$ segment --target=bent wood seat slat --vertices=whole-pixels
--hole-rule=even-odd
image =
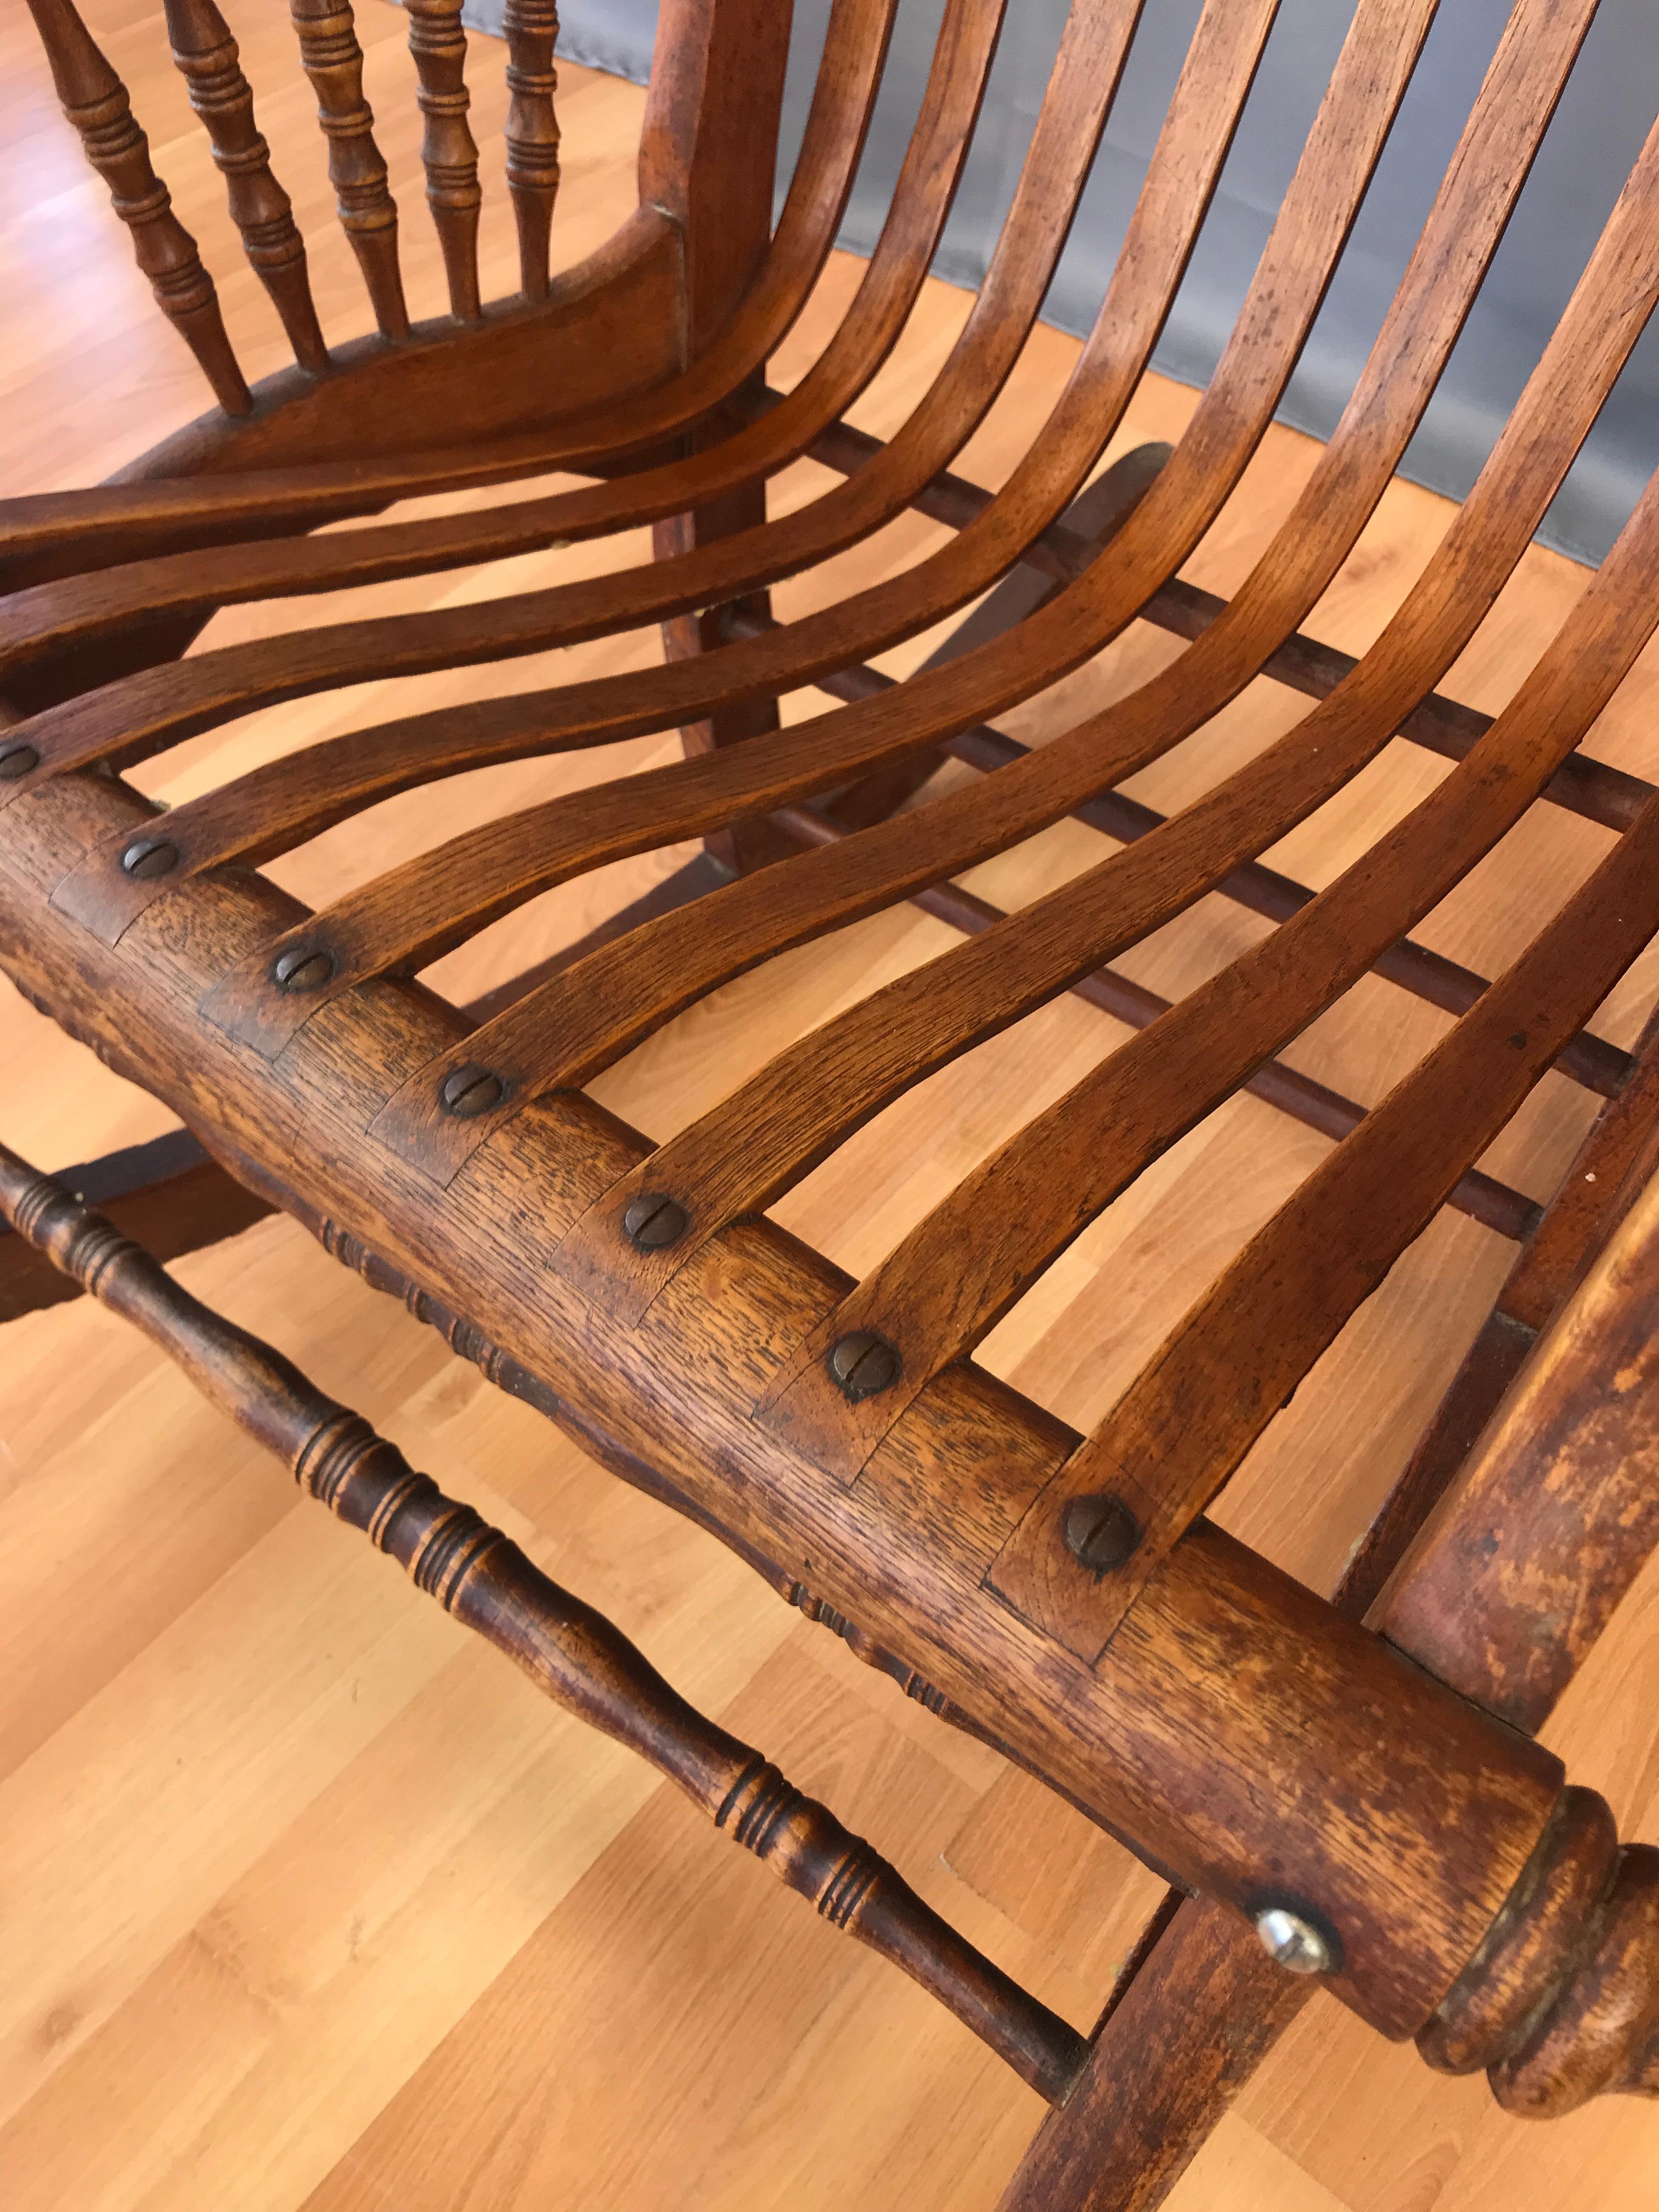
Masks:
[[[1147,2208],[1160,2200],[1256,2061],[1316,1984],[1516,2113],[1550,2115],[1607,2090],[1659,2094],[1659,1854],[1532,1740],[1658,1537],[1652,1309],[1659,1283],[1659,1036],[1605,1033],[1604,1005],[1659,934],[1659,792],[1581,750],[1659,623],[1659,482],[1494,714],[1455,698],[1455,669],[1507,586],[1659,300],[1659,123],[1458,515],[1372,643],[1356,657],[1317,635],[1319,608],[1376,517],[1476,300],[1594,15],[1593,0],[1517,0],[1338,427],[1268,544],[1223,600],[1180,574],[1229,504],[1268,431],[1358,218],[1435,15],[1435,0],[1359,0],[1229,339],[1179,439],[1123,452],[1120,433],[1208,218],[1277,0],[1205,0],[1119,258],[1068,382],[1000,489],[963,463],[1032,338],[1139,31],[1139,0],[1074,0],[988,271],[898,432],[883,441],[846,420],[902,344],[951,211],[1002,40],[1005,0],[949,0],[879,239],[819,355],[787,390],[766,381],[828,267],[879,93],[899,0],[834,0],[799,155],[773,220],[790,10],[775,0],[663,0],[635,215],[604,248],[562,270],[556,10],[508,0],[505,175],[521,290],[482,296],[481,208],[460,0],[406,0],[428,210],[441,250],[448,317],[412,321],[400,238],[349,0],[292,0],[291,60],[313,94],[370,332],[342,345],[315,311],[304,240],[257,124],[254,85],[215,0],[165,0],[166,36],[295,366],[250,385],[124,87],[69,0],[29,0],[69,118],[217,407],[101,487],[0,501],[0,960],[38,1006],[167,1103],[189,1135],[75,1171],[167,1255],[283,1207],[602,1462],[717,1535],[950,1726],[1005,1752],[1169,1881],[1098,2020],[1070,2025],[984,1956],[745,1745],[694,1712],[615,1631],[276,1354],[186,1297],[152,1258],[13,1155],[0,1152],[0,1317],[48,1301],[43,1259],[163,1347],[371,1540],[555,1698],[641,1752],[823,1913],[901,1965],[1054,2107],[1005,2201],[1016,2207]],[[1516,1248],[1480,1339],[1328,1603],[1222,1532],[1205,1512],[1340,1333],[1443,1206]],[[1080,1437],[974,1355],[1019,1300],[1160,1161],[1248,1091],[1331,1141]],[[769,1212],[880,1114],[1068,993],[1125,1026],[853,1279]],[[657,1142],[583,1089],[738,977],[914,902],[963,940],[823,1007],[792,1043]],[[458,1006],[420,979],[497,921],[614,861],[705,840],[706,850],[567,951]],[[1524,939],[1480,973],[1435,948],[1437,912],[1510,838],[1544,816],[1585,840],[1536,886]],[[261,870],[422,785],[468,777],[448,841],[342,882],[308,909]],[[1357,1101],[1285,1057],[1344,996],[1360,988],[1414,995],[1445,1018],[1382,1097]],[[161,808],[127,774],[258,709],[342,694],[320,733]],[[1577,1159],[1553,1198],[1494,1172],[1490,1152],[1553,1070],[1595,1103]],[[1255,918],[1172,999],[1115,965],[1212,895]],[[1133,626],[1167,645],[1106,703],[1033,741],[994,726],[1048,697]],[[1260,682],[1311,705],[1255,750],[1200,753],[1172,803],[1121,787],[1169,765]],[[1107,845],[1012,911],[955,879],[1070,819]],[[1301,881],[1263,859],[1323,808],[1358,805],[1363,832],[1326,877]],[[661,628],[661,664],[515,684],[511,664]],[[835,562],[913,515],[949,533],[883,581],[849,589]],[[463,574],[441,610],[337,616],[325,595]],[[526,801],[474,773],[595,750],[582,787]],[[504,679],[364,714],[344,695],[507,663]],[[611,567],[519,589],[507,563],[615,539]],[[1366,777],[1398,741],[1420,761],[1417,795],[1365,815]],[[611,773],[603,749],[684,732],[684,757]],[[228,646],[201,634],[222,608],[283,610]],[[376,519],[401,500],[465,495],[459,510]],[[810,611],[779,618],[773,586],[811,581]]]

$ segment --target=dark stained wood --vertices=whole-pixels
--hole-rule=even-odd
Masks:
[[[1154,2212],[1187,2166],[1196,2148],[1311,1992],[1278,1968],[1252,1936],[1214,1904],[1185,1905],[1121,1992],[1094,2039],[1087,2063],[1066,2104],[1044,2124],[1000,2203],[1000,2212]]]
[[[131,230],[137,264],[151,283],[157,304],[189,343],[222,406],[231,415],[246,414],[252,405],[249,392],[228,338],[211,279],[204,268],[194,240],[172,213],[170,198],[150,163],[147,138],[133,116],[126,90],[89,34],[70,0],[28,0],[65,115],[79,134],[88,161],[108,184],[115,211]]]
[[[444,256],[452,312],[459,319],[473,320],[481,316],[477,243],[482,193],[477,177],[477,149],[466,120],[471,101],[465,78],[466,40],[460,19],[464,0],[404,0],[410,21],[409,42],[418,75],[417,100],[427,125],[421,154],[427,179],[427,198]]]
[[[273,1211],[273,1202],[240,1184],[211,1158],[194,1136],[183,1130],[61,1171],[56,1179],[67,1189],[102,1211],[122,1234],[143,1242],[159,1259],[173,1259],[235,1235]],[[0,1225],[0,1323],[78,1295],[78,1286],[8,1228]]]
[[[374,137],[374,114],[362,90],[363,54],[356,38],[351,0],[289,0],[302,65],[318,96],[319,122],[328,143],[330,178],[337,197],[339,217],[357,258],[380,331],[389,338],[406,337],[410,326],[398,255],[396,205],[388,186],[386,165]]]
[[[503,27],[508,53],[507,81],[512,96],[506,128],[507,180],[514,207],[520,246],[521,286],[527,301],[540,301],[548,297],[550,230],[560,180],[560,135],[555,107],[557,79],[552,56],[559,24],[555,0],[506,0]]]
[[[755,1752],[689,1706],[611,1623],[544,1576],[510,1540],[416,1471],[356,1413],[325,1396],[283,1358],[181,1290],[152,1256],[58,1184],[0,1146],[0,1212],[66,1276],[136,1325],[180,1365],[205,1395],[289,1467],[300,1487],[403,1565],[418,1587],[507,1655],[554,1701],[641,1755],[817,1912],[911,1974],[1052,2103],[1063,2097],[1084,2056],[1084,2039],[944,1923],[883,1858]]]
[[[174,60],[185,79],[191,106],[207,129],[216,164],[227,179],[230,210],[249,260],[276,306],[301,368],[318,373],[326,368],[330,359],[311,295],[303,240],[294,221],[289,198],[271,173],[269,146],[257,128],[252,89],[240,68],[238,46],[214,0],[163,0]]]
[[[1658,2086],[1659,1853],[1620,1844],[1602,1803],[1524,1732],[1537,1725],[1658,1535],[1649,1468],[1659,1051],[1625,1054],[1583,1025],[1659,927],[1659,796],[1579,752],[1659,608],[1659,489],[1652,489],[1510,706],[1480,715],[1439,692],[1519,562],[1659,295],[1659,132],[1640,157],[1479,483],[1376,644],[1343,656],[1303,631],[1358,542],[1406,452],[1500,239],[1591,16],[1590,0],[1519,0],[1350,406],[1284,525],[1224,605],[1177,573],[1221,513],[1265,434],[1334,272],[1434,12],[1430,0],[1361,0],[1232,335],[1173,449],[1142,450],[1094,481],[1180,285],[1275,16],[1273,0],[1206,0],[1097,322],[1054,410],[995,492],[956,473],[1042,307],[1131,49],[1134,0],[1081,0],[1073,11],[988,272],[957,339],[894,438],[848,425],[905,331],[948,217],[1001,27],[1003,0],[950,0],[884,231],[831,337],[786,396],[762,379],[824,267],[869,125],[892,0],[835,0],[802,155],[775,227],[772,179],[790,10],[761,0],[664,0],[635,221],[578,271],[549,270],[556,129],[550,0],[510,0],[508,187],[520,228],[522,294],[486,307],[458,0],[410,0],[429,195],[444,244],[453,319],[403,336],[394,211],[362,95],[349,9],[293,0],[344,219],[383,332],[286,374],[96,492],[9,503],[0,677],[28,710],[0,736],[0,953],[21,987],[193,1126],[242,1177],[597,1453],[728,1544],[907,1695],[1026,1765],[1171,1878],[1086,2057],[1078,2037],[965,1951],[822,1810],[687,1715],[614,1636],[299,1379],[251,1368],[150,1268],[99,1243],[113,1297],[192,1353],[220,1397],[532,1672],[656,1758],[790,1881],[902,1961],[1057,2100],[1010,2203],[1127,2212],[1158,2201],[1307,1985],[1268,1962],[1248,1923],[1267,1903],[1292,1903],[1328,1934],[1331,1990],[1516,2112]],[[1359,1304],[1445,1203],[1516,1240],[1522,1249],[1493,1316],[1332,1603],[1220,1534],[1203,1510]],[[983,1334],[1107,1205],[1200,1119],[1243,1090],[1267,1099],[1336,1140],[1083,1441],[973,1364]],[[872,1116],[978,1042],[1075,990],[1133,1031],[852,1283],[763,1211]],[[577,1088],[706,994],[791,948],[908,898],[962,932],[963,942],[867,993],[653,1148]],[[107,774],[263,705],[663,624],[666,664],[350,728],[162,812]],[[684,728],[692,757],[497,816],[307,914],[253,872],[263,861],[419,782],[541,754]],[[217,651],[183,652],[222,604],[321,594],[653,526],[657,557],[419,615],[317,623]],[[1494,981],[1412,933],[1547,797],[1611,834],[1583,882]],[[605,924],[472,1008],[453,1008],[409,980],[524,900],[613,860],[699,837],[722,842]],[[168,20],[264,273],[279,275],[298,354],[302,251],[213,0],[168,0]],[[1368,970],[1453,1018],[1441,1042],[1365,1111],[1279,1056]],[[141,251],[194,270],[123,97],[63,0],[34,0],[73,118],[129,201]],[[1454,764],[1333,882],[1316,890],[1259,856],[1341,793],[1397,733]],[[1167,818],[1119,789],[1268,677],[1315,701],[1310,714]],[[1558,1198],[1543,1210],[1476,1164],[1553,1066],[1610,1102]],[[994,728],[1143,616],[1186,649],[1079,726],[1029,749]],[[1110,963],[1215,890],[1270,926],[1171,1006]],[[952,882],[962,871],[1074,814],[1121,848],[1012,914]],[[954,534],[878,587],[828,589],[799,622],[780,624],[766,594],[908,511]],[[491,511],[309,534],[408,495],[545,471],[593,481]],[[1127,1553],[1080,1559],[1069,1509],[1109,1493],[1132,1510]],[[975,609],[902,682],[868,659]],[[837,473],[810,497],[768,504],[784,469],[812,455]],[[786,727],[779,702],[815,684],[843,704]],[[837,1346],[873,1352],[872,1388],[848,1388]],[[84,1221],[37,1196],[23,1210],[68,1239]]]
[[[1381,1623],[1393,1641],[1448,1678],[1468,1683],[1486,1705],[1528,1730],[1540,1728],[1659,1539],[1659,1495],[1651,1476],[1659,1437],[1659,1185],[1650,1182],[1517,1380],[1474,1455],[1409,1557],[1399,1589],[1385,1602]]]

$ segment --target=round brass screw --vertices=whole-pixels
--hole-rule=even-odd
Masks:
[[[855,1404],[889,1388],[897,1378],[902,1367],[900,1354],[895,1346],[873,1331],[860,1330],[842,1337],[830,1349],[828,1363],[830,1373],[848,1399]]]
[[[1270,1956],[1287,1971],[1302,1976],[1328,1972],[1334,1964],[1333,1947],[1322,1930],[1304,1915],[1285,1905],[1265,1906],[1256,1913],[1255,1923],[1259,1939]]]
[[[40,765],[40,757],[37,748],[27,743],[21,743],[0,752],[0,781],[18,781],[30,773]]]
[[[453,1070],[440,1085],[440,1103],[446,1112],[459,1118],[471,1118],[494,1109],[506,1096],[506,1087],[500,1076],[472,1062]]]
[[[300,947],[291,949],[279,956],[271,971],[274,981],[287,993],[301,993],[319,988],[331,978],[334,971],[333,959],[325,951]]]
[[[1063,1531],[1066,1549],[1098,1579],[1123,1563],[1134,1553],[1141,1533],[1133,1514],[1122,1500],[1110,1494],[1091,1494],[1073,1499],[1066,1511]]]
[[[684,1234],[689,1221],[684,1206],[664,1193],[644,1193],[632,1200],[624,1212],[623,1225],[625,1234],[636,1247],[644,1250],[659,1250],[671,1246]]]
[[[144,880],[157,878],[171,872],[177,865],[179,855],[177,847],[166,840],[140,839],[127,847],[121,855],[120,866],[128,876]]]

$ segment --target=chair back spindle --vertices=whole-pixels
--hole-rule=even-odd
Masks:
[[[203,264],[195,240],[172,211],[170,195],[153,168],[145,133],[133,116],[126,88],[92,38],[70,0],[28,0],[64,112],[80,137],[88,161],[108,185],[114,210],[131,232],[137,265],[150,282],[156,303],[188,343],[222,407],[233,416],[251,412],[252,398],[226,331],[214,283]]]
[[[550,226],[560,182],[560,136],[555,106],[556,76],[553,56],[559,25],[555,0],[507,0],[503,22],[508,57],[505,77],[511,98],[505,129],[507,180],[517,224],[522,289],[527,301],[545,301],[549,292]]]
[[[304,241],[294,220],[290,199],[271,172],[269,145],[257,127],[252,89],[240,64],[239,46],[215,0],[165,0],[165,13],[173,60],[186,81],[191,105],[208,131],[216,163],[227,179],[230,210],[249,261],[271,297],[301,367],[315,373],[327,368],[329,357],[310,290]]]
[[[427,122],[421,152],[427,179],[427,195],[445,260],[452,313],[461,320],[478,320],[482,313],[477,258],[477,233],[482,195],[477,179],[478,151],[467,121],[471,97],[465,81],[465,34],[460,21],[462,0],[407,0],[410,49],[418,74],[417,102]]]
[[[407,336],[410,325],[398,259],[397,207],[387,182],[387,167],[374,136],[374,115],[363,90],[363,54],[356,36],[350,0],[290,0],[290,13],[298,36],[301,64],[319,99],[319,121],[328,143],[330,180],[336,192],[339,218],[357,258],[380,332],[392,339]]]

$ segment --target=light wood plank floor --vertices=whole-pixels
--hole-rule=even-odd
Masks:
[[[1040,2117],[1039,2102],[909,1985],[814,1921],[622,1752],[569,1724],[266,1464],[113,1319],[76,1305],[13,1324],[0,1344],[0,2202],[11,2212],[791,2212],[990,2208]],[[1076,2021],[1090,2021],[1156,1889],[1126,1855],[989,1753],[947,1733],[757,1584],[716,1546],[617,1485],[286,1224],[270,1223],[179,1268],[190,1286],[275,1340],[625,1626],[681,1686],[862,1829],[978,1942]],[[1503,2118],[1478,2083],[1445,2082],[1320,1998],[1177,2189],[1176,2212],[1642,2212],[1659,2203],[1659,2113],[1628,2101],[1540,2130]],[[0,21],[0,485],[18,491],[94,479],[198,412],[204,398],[57,112],[22,9]],[[1494,1234],[1444,1214],[1358,1317],[1231,1488],[1221,1517],[1315,1586],[1328,1587],[1474,1330],[1507,1261]],[[1098,1416],[1164,1328],[1322,1151],[1322,1141],[1246,1100],[1214,1116],[1147,1176],[998,1330],[987,1361],[1079,1425]],[[1042,1012],[886,1114],[779,1209],[789,1224],[854,1267],[884,1250],[945,1185],[1121,1034],[1074,1000]],[[639,1126],[665,1135],[823,1012],[948,943],[943,926],[907,912],[842,932],[702,1006],[596,1087]],[[164,54],[158,0],[89,0],[256,375],[283,359],[275,320],[235,249],[217,179]],[[1627,1834],[1659,1838],[1659,1575],[1637,1589],[1548,1733],[1580,1778],[1607,1791]],[[46,1165],[66,1164],[169,1123],[0,986],[0,1134]],[[365,321],[283,7],[228,0],[335,336]],[[1491,972],[1536,922],[1538,883],[1574,883],[1607,842],[1588,824],[1539,811],[1423,927],[1429,942]],[[283,865],[295,889],[366,872],[500,802],[613,773],[615,757],[526,764],[409,797]],[[562,256],[586,253],[626,210],[641,97],[632,87],[567,70]],[[165,797],[420,690],[422,702],[538,680],[540,663],[276,709],[186,747],[149,772]],[[1445,501],[1395,486],[1310,627],[1351,650],[1373,637],[1447,523]],[[1370,1100],[1442,1032],[1443,1018],[1371,981],[1297,1042],[1292,1060]],[[365,0],[362,27],[419,313],[439,308],[401,17]],[[1484,708],[1501,703],[1585,580],[1570,562],[1534,549],[1447,687]],[[444,964],[436,980],[464,992],[571,938],[684,856],[670,853],[567,888]],[[1321,882],[1443,771],[1400,745],[1272,857]],[[1278,430],[1188,571],[1212,588],[1234,588],[1306,477],[1313,447]],[[1168,806],[1287,726],[1302,703],[1264,684],[1134,787]],[[1492,1151],[1492,1170],[1547,1195],[1589,1117],[1586,1095],[1552,1076]],[[1076,357],[1073,341],[1043,331],[965,462],[983,482],[1006,474]],[[1124,963],[1166,993],[1188,988],[1262,927],[1213,899]],[[1177,648],[1141,628],[1009,724],[1037,739],[1139,680]],[[936,286],[859,419],[884,432],[901,421],[959,327],[963,296]],[[472,77],[487,178],[486,290],[511,288],[510,228],[501,190],[501,49],[478,40]],[[1659,659],[1650,653],[1593,737],[1593,750],[1659,775]],[[1009,904],[1096,858],[1100,841],[1067,824],[971,878]],[[778,602],[786,615],[916,560],[941,534],[914,517]],[[434,606],[541,575],[535,561],[341,598]],[[1112,451],[1180,429],[1192,395],[1151,379]],[[799,374],[860,271],[838,259],[778,373]],[[1615,994],[1599,1025],[1628,1042],[1659,983],[1651,956]],[[562,657],[562,677],[652,658],[648,635]],[[216,640],[283,624],[258,607],[219,619]],[[827,479],[803,464],[783,496],[813,497]]]

